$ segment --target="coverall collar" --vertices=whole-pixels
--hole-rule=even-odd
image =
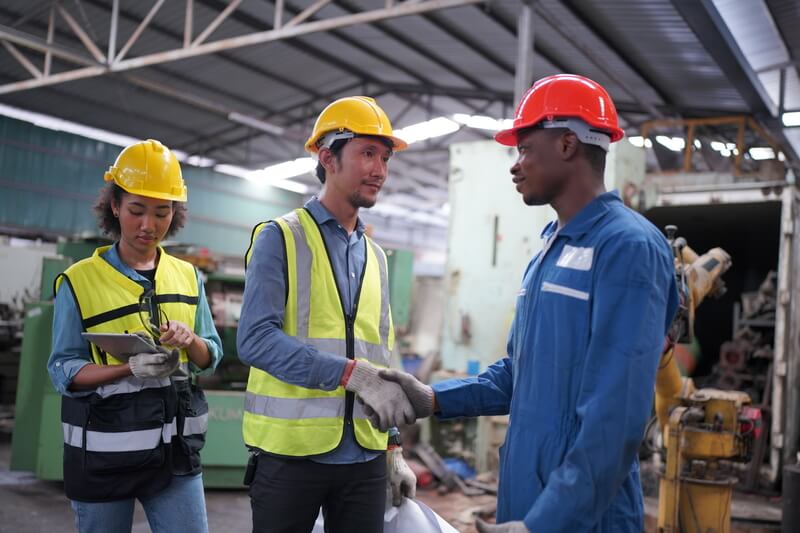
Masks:
[[[615,202],[622,202],[617,190],[616,189],[600,195],[587,205],[571,220],[563,227],[559,230],[559,236],[566,236],[572,238],[579,238],[586,234],[609,210],[609,205]],[[558,221],[555,220],[546,225],[542,232],[541,237],[544,239],[549,238],[552,233],[556,230]]]
[[[311,214],[315,220],[320,226],[332,220],[335,224],[339,225],[338,221],[335,218],[319,200],[316,196],[314,196],[306,202],[304,206]],[[355,229],[358,239],[360,239],[366,228],[360,217],[358,216]]]

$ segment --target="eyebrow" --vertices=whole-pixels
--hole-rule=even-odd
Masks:
[[[136,201],[132,201],[128,204],[138,207],[146,209],[148,207],[142,203]],[[171,205],[166,204],[162,204],[155,207],[156,210],[166,209],[171,208]]]

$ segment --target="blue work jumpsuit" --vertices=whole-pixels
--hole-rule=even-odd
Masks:
[[[477,377],[443,382],[433,386],[442,418],[511,413],[505,444],[500,449],[500,462],[497,522],[522,520],[532,533],[575,533],[579,532],[638,533],[643,532],[643,506],[637,452],[651,410],[656,373],[665,335],[679,303],[670,248],[662,234],[643,217],[624,206],[615,191],[597,197],[555,234],[556,223],[547,226],[542,235],[548,242],[528,265],[517,300],[515,317],[509,337],[508,355]]]

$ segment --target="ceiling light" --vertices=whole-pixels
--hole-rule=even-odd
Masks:
[[[782,117],[782,121],[785,126],[789,127],[800,126],[800,112],[796,111],[794,112],[789,112],[783,113]]]
[[[513,119],[497,119],[492,117],[479,115],[455,114],[452,117],[455,121],[470,128],[494,131],[499,131],[503,129],[507,129],[513,127]]]
[[[256,181],[273,181],[286,179],[307,173],[316,168],[316,161],[310,157],[302,157],[296,159],[268,166],[260,170],[254,171],[248,179]]]
[[[678,152],[683,150],[686,144],[684,139],[680,137],[671,137],[660,135],[656,137],[656,141],[670,150]]]
[[[764,160],[775,159],[775,154],[774,150],[770,147],[753,147],[749,149],[749,154],[753,160]]]
[[[410,144],[416,142],[432,138],[450,134],[460,129],[460,125],[456,122],[445,117],[439,117],[431,120],[414,124],[398,130],[394,130],[394,135],[402,139]]]
[[[650,148],[652,147],[652,142],[650,139],[646,139],[641,136],[629,136],[631,137],[626,137],[629,142],[634,146],[641,148],[643,147]]]
[[[698,149],[700,149],[702,146],[701,141],[697,139],[695,139],[693,143],[695,148]]]
[[[230,121],[244,125],[268,133],[275,135],[282,135],[284,132],[284,128],[250,116],[245,115],[235,112],[230,112],[227,117]]]

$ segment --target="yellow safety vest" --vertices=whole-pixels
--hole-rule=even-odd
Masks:
[[[388,367],[394,338],[389,301],[387,262],[383,250],[365,235],[366,261],[354,309],[355,317],[345,316],[331,263],[318,225],[306,209],[298,209],[276,220],[283,234],[288,278],[288,295],[285,309],[283,330],[286,334],[327,353],[368,362],[379,367]],[[345,421],[352,421],[357,442],[365,449],[377,451],[386,450],[388,435],[373,428],[353,394],[338,386],[333,392],[288,384],[259,369],[251,367],[247,386],[243,424],[244,441],[248,445],[276,455],[300,457],[322,454],[333,450],[341,443]],[[245,261],[249,261],[254,241],[266,223],[261,223],[254,230]]]
[[[100,256],[110,247],[105,246],[96,249],[93,255],[71,266],[56,279],[56,291],[62,282],[67,282],[75,298],[85,332],[94,333],[116,333],[145,331],[139,315],[139,300],[144,291],[143,287],[117,270]],[[178,320],[194,331],[196,310],[199,299],[196,272],[191,264],[171,256],[161,250],[155,277],[155,301],[169,320]],[[118,365],[122,363],[92,344],[92,360],[98,364]],[[181,363],[189,361],[186,352],[181,350]]]

